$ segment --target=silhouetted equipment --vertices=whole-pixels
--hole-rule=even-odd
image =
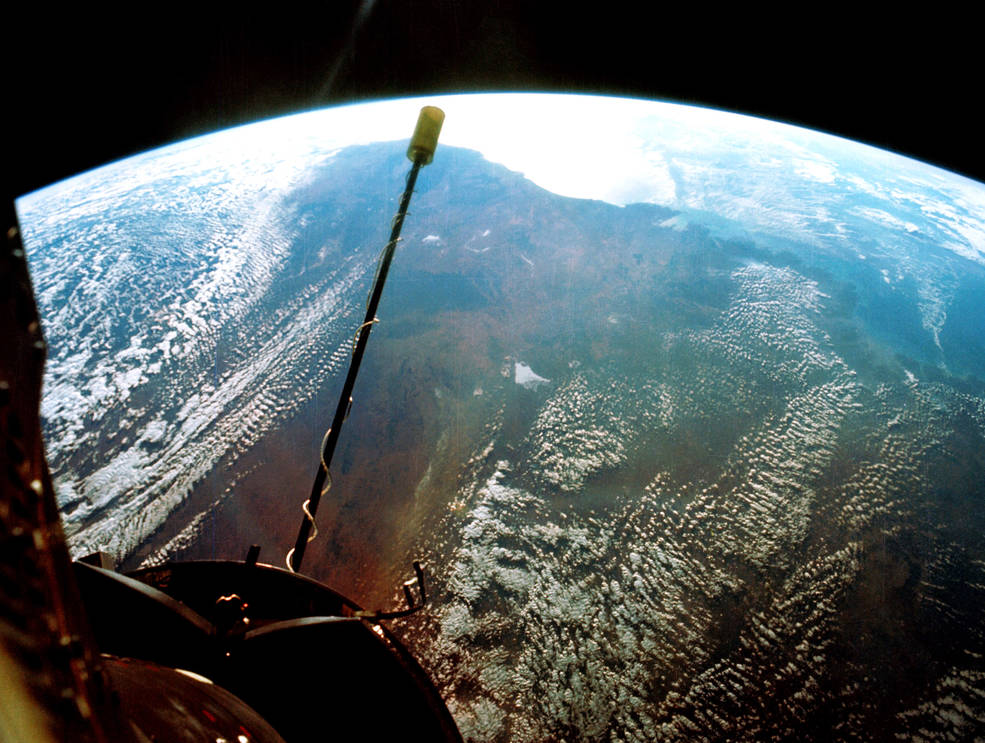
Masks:
[[[149,741],[227,741],[231,743],[276,743],[356,737],[365,740],[412,739],[461,743],[458,729],[430,678],[404,646],[380,621],[416,612],[426,601],[423,568],[415,561],[413,578],[402,585],[408,608],[391,611],[367,611],[321,583],[288,570],[259,563],[260,546],[251,545],[245,560],[172,563],[122,574],[114,571],[112,557],[98,552],[71,564],[42,448],[39,413],[44,347],[12,203],[4,205],[7,231],[0,261],[0,326],[11,339],[0,364],[0,664],[0,743],[145,743]],[[443,113],[430,107],[424,109],[407,153],[413,164],[380,264],[333,427],[323,444],[323,459],[291,567],[298,569],[354,381],[419,168],[432,160]]]
[[[384,626],[361,618],[361,607],[315,580],[273,566],[243,562],[204,561],[168,564],[123,575],[79,562],[75,564],[78,583],[98,649],[115,657],[135,658],[162,668],[178,668],[208,679],[238,699],[288,741],[325,740],[327,730],[355,730],[365,740],[397,739],[411,731],[418,740],[461,741],[454,722],[430,679],[410,653]]]
[[[4,347],[0,359],[0,695],[0,741],[104,741],[112,739],[111,715],[105,715],[107,696],[100,680],[99,656],[88,633],[42,448],[39,412],[43,366],[46,353],[13,204],[4,203],[4,240],[0,253],[0,329]]]
[[[304,515],[294,547],[289,552],[286,559],[290,570],[299,572],[307,544],[314,538],[312,533],[319,501],[332,485],[329,470],[341,430],[352,403],[352,391],[373,325],[379,322],[376,313],[390,266],[420,169],[432,161],[445,114],[436,107],[426,106],[421,111],[406,154],[412,163],[397,212],[392,221],[391,235],[381,254],[374,282],[371,290],[363,323],[358,327],[352,358],[331,425],[324,438],[321,451],[321,459],[309,497],[302,507]],[[412,603],[408,593],[408,604]]]

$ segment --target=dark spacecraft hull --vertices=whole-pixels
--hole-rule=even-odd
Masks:
[[[425,740],[461,741],[455,724],[429,677],[396,637],[384,627],[353,615],[361,607],[315,580],[271,566],[245,562],[204,562],[167,564],[123,575],[84,563],[76,563],[76,577],[98,650],[113,656],[139,659],[205,676],[246,703],[288,741],[322,739],[327,729],[351,730],[374,740],[411,734]]]

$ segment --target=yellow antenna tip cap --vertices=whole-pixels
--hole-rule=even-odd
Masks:
[[[420,161],[423,166],[432,162],[438,139],[445,115],[441,109],[431,106],[426,106],[421,109],[416,126],[407,151],[408,158],[413,162]]]

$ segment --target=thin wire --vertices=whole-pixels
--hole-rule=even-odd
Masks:
[[[332,487],[332,478],[329,470],[324,458],[324,447],[327,439],[331,432],[330,427],[323,436],[320,458],[320,464],[325,473],[326,477],[325,484],[321,491],[321,496],[324,497]],[[317,524],[309,509],[310,499],[306,499],[302,505],[302,510],[305,516],[312,525],[312,533],[307,536],[306,543],[311,543],[318,535],[318,531]],[[293,546],[288,552],[285,559],[288,570],[293,573],[296,572],[293,567],[292,560],[295,549]]]
[[[373,301],[374,293],[378,303],[377,285],[382,291],[382,285],[379,280],[385,263],[387,268],[400,240],[399,232],[408,213],[407,208],[414,190],[412,186],[423,163],[418,158],[405,178],[405,187],[397,213],[391,218],[391,238],[381,252],[377,261],[375,274],[366,303],[367,317],[375,307]],[[300,549],[299,563],[304,556],[305,546],[317,536],[317,525],[309,508],[312,504],[316,510],[320,500],[331,487],[331,477],[325,457],[327,444],[332,430],[330,426],[323,437],[320,453],[320,463],[321,469],[315,481],[324,473],[325,483],[315,498],[315,492],[302,506],[306,521],[303,521],[295,546],[290,549],[285,558],[290,572],[296,572],[292,563],[294,554]],[[351,356],[355,359],[363,331],[380,321],[375,315],[372,320],[365,321],[354,333]],[[353,367],[351,366],[342,390],[350,389],[354,379]],[[350,393],[347,407],[339,425],[348,419],[352,404],[352,397]],[[307,535],[305,541],[301,542],[301,536],[306,529],[306,522],[315,531]],[[337,407],[336,418],[340,414]],[[354,369],[358,371],[358,363]]]
[[[324,457],[327,440],[332,431],[329,426],[323,437],[320,449],[320,465],[326,475],[325,484],[321,491],[321,497],[325,496],[332,487],[332,477]],[[302,510],[312,527],[312,533],[307,536],[306,543],[310,543],[319,535],[316,522],[309,510],[310,499],[306,499],[302,505]],[[359,338],[365,328],[380,322],[379,317],[375,317],[370,321],[364,322],[357,329],[353,337],[352,346],[350,355],[354,355]],[[289,572],[295,572],[291,562],[296,548],[292,547],[288,552],[285,559]],[[377,263],[376,275],[378,276],[383,254],[382,252]],[[352,397],[350,396],[348,409],[344,420],[347,420],[352,404]],[[386,247],[399,241],[399,237],[397,241],[391,241]],[[391,226],[397,217],[395,215],[391,221]],[[368,307],[369,301],[368,295],[367,302]]]
[[[376,284],[379,274],[386,252],[392,247],[395,252],[397,244],[403,241],[403,237],[399,237],[394,240],[389,241],[379,255],[376,264],[373,281],[367,293],[365,306],[368,309],[371,299],[374,285]],[[398,216],[394,215],[391,219],[391,231]]]
[[[312,524],[312,533],[307,536],[306,544],[311,542],[318,536],[318,531],[316,522],[309,510],[310,498],[302,503],[302,510],[305,516]],[[285,558],[288,570],[293,573],[296,572],[292,565],[292,559],[295,549],[293,546],[288,552]],[[328,484],[322,491],[322,496],[328,491],[331,485],[329,476]]]
[[[352,346],[352,354],[355,353],[359,338],[364,328],[381,322],[378,317],[374,317],[371,321],[365,322],[359,326],[353,337]]]

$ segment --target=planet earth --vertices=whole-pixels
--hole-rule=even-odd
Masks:
[[[467,741],[822,740],[971,740],[985,737],[985,185],[893,153],[785,124],[668,103],[586,96],[475,95],[389,101],[305,113],[189,140],[87,172],[18,199],[17,206],[49,350],[42,407],[47,453],[72,551],[109,551],[124,569],[176,559],[241,559],[255,542],[264,561],[281,566],[296,534],[377,264],[407,172],[406,145],[421,105],[440,105],[448,116],[434,162],[422,170],[365,357],[303,570],[371,608],[396,606],[412,560],[421,559],[432,591],[427,610],[392,625],[435,680]]]

